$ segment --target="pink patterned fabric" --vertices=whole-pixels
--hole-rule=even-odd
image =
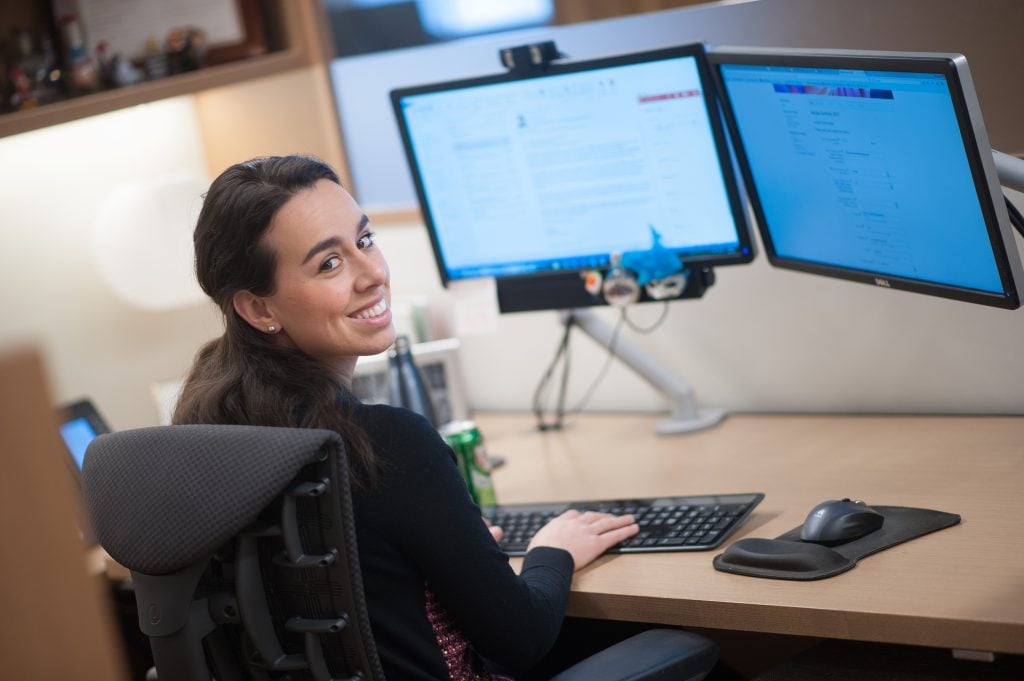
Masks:
[[[451,681],[515,681],[509,677],[496,675],[484,670],[479,669],[472,655],[469,642],[437,600],[430,588],[425,588],[426,613],[443,656]]]

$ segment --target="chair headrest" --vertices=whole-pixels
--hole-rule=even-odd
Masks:
[[[100,543],[115,560],[134,571],[154,575],[173,573],[209,555],[256,519],[261,512],[305,466],[325,457],[331,448],[344,449],[340,435],[329,430],[220,425],[183,425],[146,428],[102,435],[93,440],[86,453],[81,484]]]

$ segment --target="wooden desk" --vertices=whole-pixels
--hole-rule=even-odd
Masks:
[[[775,537],[801,524],[808,510],[822,500],[847,496],[876,504],[931,508],[961,514],[963,523],[865,558],[853,570],[829,579],[809,582],[766,580],[714,571],[710,560],[720,551],[606,556],[575,576],[569,612],[583,617],[1024,654],[1024,417],[894,417],[733,415],[717,428],[697,434],[663,437],[653,435],[653,416],[589,415],[572,417],[562,432],[538,433],[528,415],[483,414],[476,418],[493,454],[504,455],[509,463],[494,473],[499,500],[504,503],[762,491],[767,497],[729,541],[744,537]]]

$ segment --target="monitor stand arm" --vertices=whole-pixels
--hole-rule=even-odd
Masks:
[[[692,387],[688,383],[672,374],[668,369],[656,361],[630,340],[620,335],[613,341],[614,329],[601,320],[591,311],[583,309],[563,310],[560,314],[563,324],[573,323],[600,345],[606,348],[660,392],[669,400],[670,412],[668,417],[657,422],[655,428],[656,434],[663,435],[685,433],[708,428],[715,425],[725,417],[724,410],[701,409],[697,407]]]
[[[1019,191],[1024,192],[1024,160],[993,149],[992,153],[995,163],[998,176],[1001,184],[1006,187]]]

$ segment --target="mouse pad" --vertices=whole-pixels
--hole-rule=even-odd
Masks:
[[[815,580],[834,576],[853,568],[860,559],[918,537],[958,524],[961,519],[959,515],[926,509],[888,506],[872,506],[886,518],[881,528],[869,534],[846,543],[829,547],[800,540],[801,525],[773,539],[749,538],[736,541],[714,558],[713,565],[719,571],[755,577],[792,580]]]

